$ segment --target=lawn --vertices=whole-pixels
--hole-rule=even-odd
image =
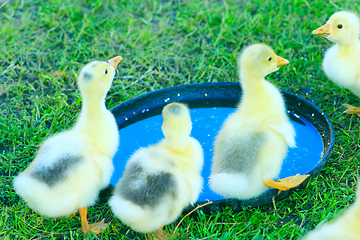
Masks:
[[[78,115],[81,105],[80,95],[75,83],[80,68],[92,60],[106,60],[120,54],[124,59],[118,68],[114,83],[106,99],[107,107],[111,108],[126,100],[150,91],[176,85],[203,82],[238,81],[236,70],[236,57],[244,46],[261,42],[270,45],[277,54],[288,59],[291,63],[266,77],[279,88],[302,96],[324,111],[331,121],[335,130],[336,144],[327,165],[316,178],[311,180],[306,188],[295,193],[290,197],[273,205],[256,208],[245,208],[242,212],[234,213],[231,209],[209,216],[198,210],[198,217],[186,218],[180,225],[175,235],[185,239],[298,239],[319,224],[333,219],[354,201],[360,153],[360,122],[358,117],[344,114],[343,102],[359,106],[360,101],[354,94],[335,85],[326,77],[321,68],[321,62],[325,49],[332,45],[325,38],[311,35],[311,31],[325,23],[332,13],[341,10],[349,10],[360,12],[358,1],[314,0],[271,1],[267,0],[245,1],[206,0],[202,1],[150,1],[140,0],[126,1],[104,0],[82,1],[60,0],[43,1],[35,0],[14,0],[0,9],[0,229],[0,239],[129,239],[137,236],[113,216],[106,202],[99,200],[95,206],[89,208],[90,222],[98,221],[103,218],[112,223],[110,228],[99,236],[87,236],[78,231],[80,224],[78,216],[72,219],[63,219],[58,222],[35,213],[16,195],[12,187],[13,178],[31,162],[40,143],[49,136],[70,127]],[[175,229],[177,222],[166,227],[169,234]]]

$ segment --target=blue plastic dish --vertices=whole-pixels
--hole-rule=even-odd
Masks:
[[[239,83],[227,82],[219,82],[215,83],[203,83],[175,86],[147,93],[124,102],[111,110],[115,117],[119,128],[120,138],[120,146],[114,158],[115,171],[110,183],[114,186],[121,176],[128,158],[138,149],[156,143],[164,137],[161,130],[162,121],[161,110],[167,104],[174,101],[189,104],[193,126],[191,136],[197,139],[202,145],[204,152],[204,165],[202,173],[204,180],[204,186],[198,200],[199,204],[209,201],[213,201],[213,203],[202,208],[204,212],[220,211],[224,207],[229,206],[235,211],[239,211],[245,206],[251,206],[255,207],[269,204],[273,201],[278,201],[287,197],[295,190],[305,187],[310,178],[295,189],[278,194],[278,189],[269,189],[261,195],[255,198],[247,200],[227,199],[211,191],[208,186],[208,178],[210,173],[214,139],[226,118],[235,111],[241,96],[241,89]],[[334,143],[334,132],[330,122],[323,112],[311,103],[304,99],[288,92],[282,91],[287,106],[288,114],[297,133],[296,140],[297,148],[289,148],[288,155],[283,163],[279,178],[283,178],[297,174],[310,174],[312,178],[317,175],[324,166],[331,153]]]

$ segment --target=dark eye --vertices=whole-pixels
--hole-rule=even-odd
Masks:
[[[105,74],[109,73],[108,72],[107,68],[105,71]]]
[[[337,27],[339,29],[340,29],[344,26],[342,24],[338,24]]]
[[[269,56],[268,61],[271,61],[272,59],[272,57],[270,57]]]

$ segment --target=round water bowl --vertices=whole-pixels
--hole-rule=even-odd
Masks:
[[[115,171],[110,183],[114,186],[122,175],[126,163],[129,158],[137,149],[156,143],[164,137],[161,130],[162,120],[161,111],[165,105],[175,101],[185,103],[190,107],[190,112],[193,125],[191,136],[197,139],[202,145],[204,152],[204,165],[202,173],[204,180],[203,190],[198,199],[198,205],[212,200],[212,203],[203,207],[202,210],[206,213],[218,211],[227,206],[231,207],[235,212],[239,211],[245,206],[255,207],[270,204],[274,201],[278,201],[287,197],[295,190],[305,187],[310,178],[294,189],[280,193],[275,189],[269,189],[259,196],[250,200],[227,199],[211,191],[208,186],[208,179],[210,172],[213,153],[213,142],[224,121],[236,108],[242,93],[240,83],[226,82],[217,82],[215,83],[207,83],[189,84],[166,88],[141,95],[122,103],[111,110],[115,117],[118,125],[120,136],[120,146],[114,158]],[[290,148],[287,156],[283,163],[279,178],[300,174],[309,174],[312,178],[319,173],[326,163],[331,153],[334,143],[334,132],[330,122],[323,112],[314,105],[301,97],[285,91],[281,91],[284,97],[289,117],[296,130],[296,148]]]

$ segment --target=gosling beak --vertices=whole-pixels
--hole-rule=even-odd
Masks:
[[[288,60],[276,55],[277,64],[277,68],[281,67],[282,66],[289,64],[289,61]]]
[[[108,63],[108,64],[112,66],[116,69],[118,65],[122,60],[122,57],[121,56],[117,56],[113,58],[112,58],[106,62]]]
[[[330,24],[326,23],[326,24],[312,31],[312,34],[317,35],[323,36],[326,37],[330,35],[329,31],[330,29]]]

